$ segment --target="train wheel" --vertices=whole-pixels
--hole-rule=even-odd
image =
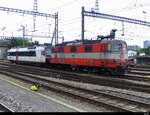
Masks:
[[[71,67],[72,71],[76,71],[77,69],[77,67],[73,65]]]

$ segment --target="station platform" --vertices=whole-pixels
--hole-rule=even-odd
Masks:
[[[15,82],[11,81],[7,79],[3,79],[5,78],[0,76],[0,102],[4,104],[16,112],[86,112],[86,111],[73,106],[66,103],[57,99],[56,99],[53,97],[45,95],[39,91],[31,91],[30,88],[25,87],[22,85],[18,84]]]

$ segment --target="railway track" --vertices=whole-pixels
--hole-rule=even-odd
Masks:
[[[137,91],[149,93],[150,91],[150,85],[148,85],[127,81],[128,79],[133,80],[143,81],[150,82],[150,79],[145,77],[141,77],[133,75],[127,74],[129,75],[123,76],[117,76],[113,77],[105,76],[99,76],[88,74],[84,74],[71,72],[61,71],[58,72],[58,70],[42,68],[29,66],[21,65],[8,64],[4,63],[2,64],[1,62],[1,64],[3,67],[1,69],[3,68],[8,69],[8,70],[13,72],[17,70],[17,72],[19,72],[33,74],[39,75],[43,77],[51,77],[55,78],[59,75],[61,80],[62,79],[67,80],[80,82],[87,83],[95,84],[100,85],[113,87],[125,89],[135,90]]]
[[[96,75],[96,78],[102,77],[106,77],[111,79],[113,77],[99,75],[91,74],[90,75],[88,74],[82,73],[68,72],[60,70],[49,69],[38,67],[27,66],[17,65],[18,66],[25,69],[23,71],[25,71],[31,73],[37,73],[37,71],[39,71],[41,72],[37,74],[40,75],[49,76],[50,73],[51,77],[55,77],[57,74],[61,74],[64,73],[66,77],[66,75],[66,74],[70,74],[73,75],[72,74],[76,76],[80,75],[83,76],[88,76],[88,77],[92,76],[92,80]],[[148,77],[148,75],[150,76],[150,72],[146,72],[149,71],[150,71],[150,69],[137,67],[138,68],[130,68],[134,71],[130,72],[128,72],[130,73],[123,76],[113,76],[116,78],[123,79],[132,80],[139,81],[150,82],[150,77]],[[4,64],[4,61],[0,61],[0,64],[8,66],[6,65],[11,64],[7,61],[6,60]],[[76,81],[78,78],[77,76],[77,79],[72,76],[71,77],[71,79]],[[62,77],[60,78],[67,79],[69,78],[69,75],[67,78],[65,77]],[[30,72],[27,70],[26,69],[28,69],[31,68]],[[84,81],[82,82],[87,82],[85,81]],[[33,72],[32,70],[33,68]],[[82,81],[81,79],[80,81]]]
[[[7,68],[6,65],[4,67],[0,69],[1,70],[0,73],[11,77],[23,80],[27,82],[33,83],[36,81],[40,81],[40,82],[44,88],[52,90],[59,93],[61,92],[61,94],[80,99],[80,100],[85,101],[91,104],[107,109],[106,111],[117,111],[134,112],[140,112],[138,111],[146,112],[150,110],[150,104],[139,101],[134,100],[112,95],[111,94],[97,91],[89,90],[81,88],[66,84],[55,82],[48,79],[48,77],[37,76],[37,74],[26,73],[26,71],[13,71],[17,68],[12,68],[12,66],[8,67]],[[142,106],[142,107],[140,106],[141,104]],[[31,68],[30,69],[31,71]]]
[[[5,105],[1,103],[0,104],[0,112],[14,112],[14,111]]]
[[[2,73],[8,76],[15,77],[15,78],[23,80],[27,82],[34,83],[34,81],[38,80],[43,85],[41,86],[49,90],[53,90],[53,91],[61,93],[61,94],[69,96],[80,99],[80,100],[85,101],[91,104],[93,104],[97,106],[99,106],[103,108],[107,109],[107,111],[132,112],[139,112],[139,110],[143,112],[146,112],[150,110],[150,104],[144,103],[145,102],[140,102],[133,100],[123,98],[114,96],[108,94],[95,91],[85,89],[77,87],[52,81],[40,77],[36,77],[36,75],[29,75],[21,73],[19,75],[19,73],[9,72],[6,70]],[[142,107],[140,106],[141,104],[142,106]]]
[[[131,68],[131,72],[130,70],[129,73],[134,74],[136,74],[146,76],[150,76],[150,68],[147,68],[138,66],[134,68]]]

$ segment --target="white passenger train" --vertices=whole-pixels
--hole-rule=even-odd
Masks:
[[[50,62],[51,52],[51,48],[46,46],[34,46],[36,47],[32,47],[18,48],[13,48],[8,50],[8,52],[7,59],[12,62],[16,62],[17,64],[17,62],[34,63],[48,63]]]

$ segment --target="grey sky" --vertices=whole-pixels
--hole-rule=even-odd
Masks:
[[[86,10],[90,10],[95,7],[95,0],[38,0],[38,11],[40,12],[54,14],[58,11],[59,15],[59,35],[65,37],[65,41],[77,39],[81,39],[81,7],[84,6]],[[85,38],[95,38],[98,34],[103,35],[105,35],[109,33],[112,28],[114,28],[118,29],[117,34],[117,39],[121,39],[126,40],[129,45],[135,45],[135,44],[139,45],[143,48],[143,40],[150,39],[149,36],[150,36],[149,31],[149,27],[145,27],[143,26],[126,23],[125,24],[125,36],[121,37],[122,31],[122,23],[108,20],[92,18],[86,17],[85,22]],[[33,30],[33,16],[17,14],[15,13],[10,13],[2,11],[0,11],[1,20],[0,23],[0,31],[1,29],[0,35],[7,35],[11,36],[13,33],[13,36],[22,36],[22,31],[17,31],[21,28],[21,24],[25,26],[28,31],[27,34],[43,35],[43,36],[48,34],[49,30],[49,24],[51,24],[50,27],[51,36],[52,35],[54,28],[54,20],[48,18],[48,19],[41,17],[37,17],[36,28],[39,31],[35,32],[37,33],[29,32]],[[99,8],[101,13],[105,13],[115,15],[127,17],[137,19],[149,21],[150,19],[149,14],[150,16],[150,1],[148,0],[99,0]],[[0,6],[29,10],[33,10],[33,1],[35,0],[0,0]],[[35,38],[38,40],[42,43],[46,42],[50,42],[50,39],[42,38]],[[3,27],[7,28],[3,31],[2,32]],[[147,12],[144,15],[143,11]]]

